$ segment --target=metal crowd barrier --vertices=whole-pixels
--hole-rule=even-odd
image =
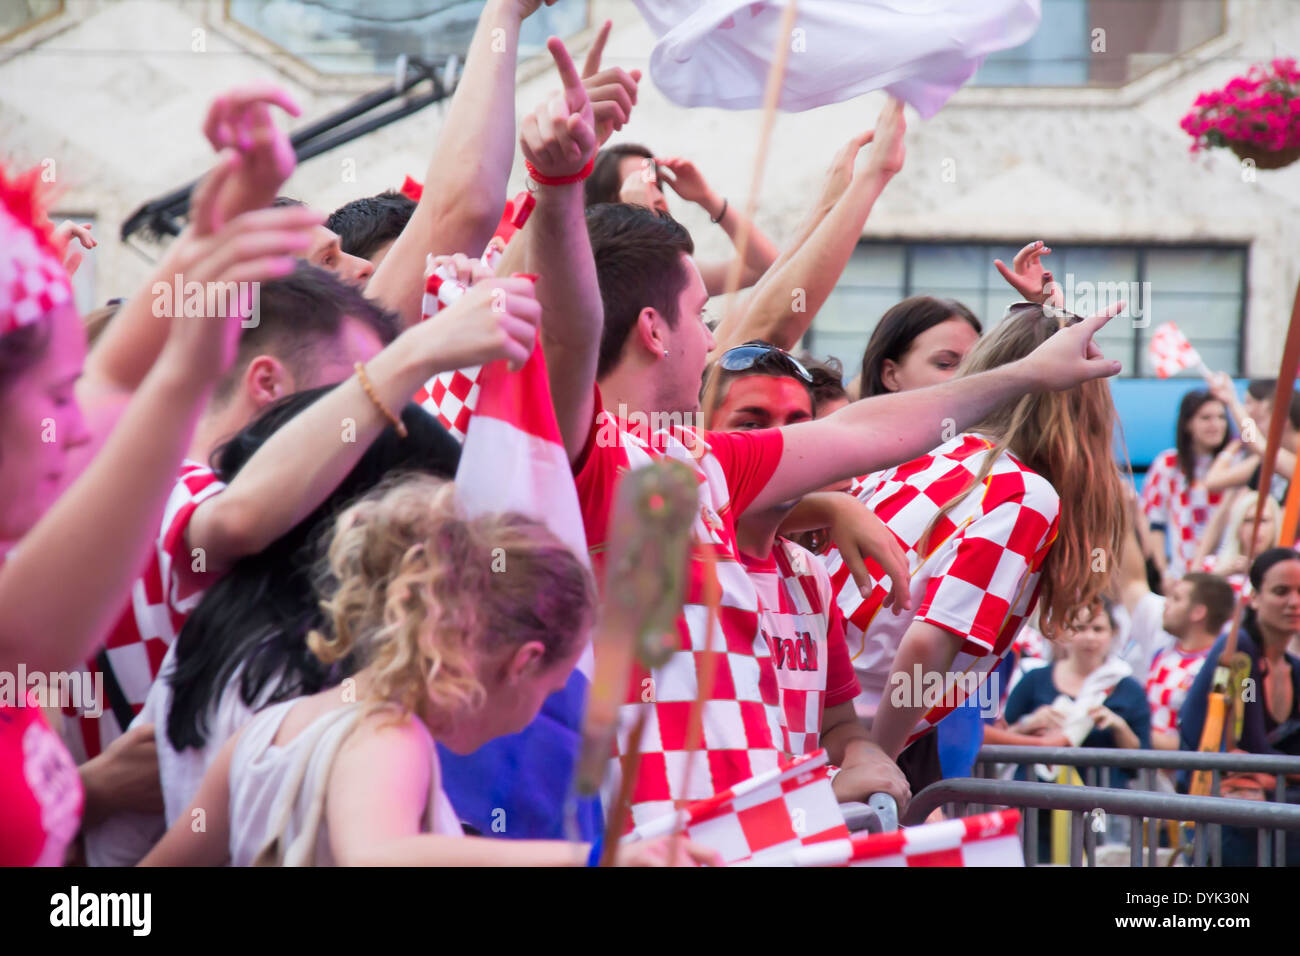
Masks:
[[[1070,811],[1071,865],[1080,865],[1085,857],[1095,866],[1096,834],[1086,821],[1095,810],[1130,818],[1130,865],[1143,866],[1142,846],[1146,820],[1171,820],[1197,823],[1191,856],[1196,866],[1222,863],[1222,825],[1258,828],[1257,865],[1286,865],[1286,831],[1300,831],[1300,805],[1288,804],[1286,774],[1300,774],[1300,757],[1100,748],[1049,748],[989,745],[981,749],[976,760],[976,777],[944,780],[914,796],[902,821],[906,826],[920,823],[938,806],[956,803],[962,813],[1006,806]],[[1084,786],[990,779],[997,764],[1070,766],[1081,770]],[[1273,802],[1219,797],[1222,772],[1256,772],[1276,775],[1277,785]],[[1213,797],[1196,797],[1155,791],[1155,770],[1211,770]],[[1027,864],[1035,865],[1038,855],[1038,814],[1025,814],[1022,833]],[[1108,786],[1113,768],[1138,771],[1138,789],[1119,789]],[[1147,849],[1147,865],[1156,865],[1159,840],[1154,827]],[[1100,770],[1103,786],[1096,786]]]

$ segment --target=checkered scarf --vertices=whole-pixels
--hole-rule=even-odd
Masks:
[[[44,196],[38,168],[10,178],[0,166],[0,249],[5,250],[0,257],[0,335],[5,335],[36,322],[57,307],[72,300],[72,291],[68,276],[62,265],[61,253],[54,242],[52,227],[45,213]]]

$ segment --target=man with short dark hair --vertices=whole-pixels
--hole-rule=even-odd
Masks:
[[[1152,661],[1146,679],[1146,692],[1152,712],[1151,739],[1155,749],[1180,750],[1178,715],[1188,691],[1206,660],[1207,654],[1233,613],[1235,601],[1233,589],[1222,577],[1194,571],[1176,583],[1164,600],[1162,624],[1164,630],[1175,637],[1175,645],[1158,652]]]
[[[339,235],[342,253],[367,260],[376,268],[409,221],[416,207],[415,201],[399,192],[388,190],[377,195],[354,200],[336,209],[327,219],[326,227]]]

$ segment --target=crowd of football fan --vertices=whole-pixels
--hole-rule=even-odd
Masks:
[[[581,68],[551,39],[559,90],[515,127],[515,53],[501,54],[540,0],[488,0],[420,190],[358,198],[326,216],[281,195],[295,158],[276,113],[299,108],[275,87],[240,87],[214,100],[203,129],[217,157],[192,196],[188,225],[133,296],[82,317],[68,279],[95,240],[85,226],[47,222],[39,173],[0,172],[0,665],[12,692],[0,701],[0,864],[580,864],[600,858],[600,806],[575,839],[560,814],[535,820],[508,804],[529,782],[486,777],[476,755],[499,737],[515,741],[573,687],[610,590],[616,491],[623,474],[667,457],[693,470],[699,496],[673,653],[634,679],[619,711],[609,779],[631,776],[629,828],[824,747],[841,803],[889,792],[901,803],[943,776],[969,776],[980,743],[1195,750],[1200,747],[1211,677],[1239,603],[1245,607],[1238,642],[1258,682],[1234,745],[1251,753],[1300,753],[1300,554],[1280,547],[1283,499],[1295,465],[1300,404],[1276,405],[1274,381],[1252,381],[1242,397],[1222,374],[1182,399],[1170,449],[1152,461],[1140,488],[1115,460],[1109,377],[1120,369],[1092,341],[1116,310],[1083,318],[1063,310],[1039,240],[997,269],[1025,300],[983,320],[957,300],[915,295],[878,317],[862,360],[792,355],[849,261],[874,202],[904,164],[904,109],[889,99],[872,130],[848,139],[791,236],[766,237],[687,160],[607,140],[634,120],[640,73],[601,64],[606,24]],[[536,512],[467,513],[454,481],[484,366],[503,360],[514,373],[542,353],[557,442],[570,467],[589,554],[574,554]],[[671,216],[670,197],[700,206],[738,245],[733,260],[697,263],[691,235]],[[621,842],[615,859],[629,865],[718,863],[715,850],[682,839]],[[92,674],[103,694],[59,709],[14,675]],[[994,690],[995,714],[956,693],[929,699],[912,675],[973,675]],[[190,285],[240,289],[216,315],[190,306]],[[1269,423],[1286,419],[1270,488],[1258,495]],[[532,195],[502,213],[516,153],[526,165]],[[732,281],[742,290],[713,321],[704,310]],[[702,740],[692,742],[696,697],[703,701]],[[257,288],[255,321],[242,289]]]

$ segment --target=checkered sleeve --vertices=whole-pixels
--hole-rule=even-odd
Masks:
[[[1172,468],[1176,467],[1175,452],[1167,451],[1156,458],[1149,468],[1144,481],[1140,501],[1142,511],[1151,526],[1167,527],[1169,523],[1171,500],[1173,493],[1173,473]]]
[[[1019,492],[1007,495],[963,528],[955,545],[937,567],[929,582],[916,617],[964,638],[962,650],[977,657],[1001,651],[998,640],[1013,615],[1027,613],[1019,605],[1022,594],[1034,592],[1038,575],[1056,532],[1059,501],[1050,486],[1038,476],[1025,475]]]
[[[748,431],[722,432],[709,432],[706,437],[711,450],[725,474],[730,498],[730,507],[733,514],[740,515],[745,511],[770,480],[780,461],[783,448],[783,437],[779,429],[770,428]]]
[[[165,506],[159,536],[156,545],[161,568],[170,569],[172,576],[169,598],[175,606],[211,584],[211,577],[207,572],[196,570],[194,558],[186,544],[186,532],[193,514],[199,506],[224,490],[226,486],[211,469],[200,465],[189,465],[184,468]]]

